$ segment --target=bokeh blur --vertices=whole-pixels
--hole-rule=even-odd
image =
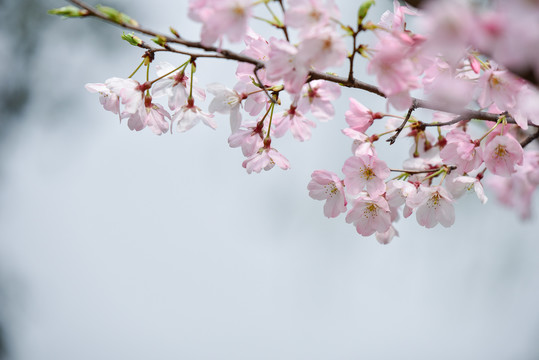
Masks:
[[[242,152],[228,147],[228,118],[220,115],[216,132],[201,125],[184,134],[156,136],[149,131],[132,132],[112,114],[103,110],[96,95],[84,90],[84,83],[101,81],[114,76],[127,77],[139,63],[142,52],[119,39],[123,30],[93,19],[62,19],[45,14],[47,9],[66,5],[62,0],[0,0],[0,206],[0,359],[26,360],[191,359],[309,359],[539,359],[539,202],[535,196],[533,219],[522,223],[513,211],[500,207],[492,193],[484,206],[471,194],[456,204],[457,221],[452,228],[423,229],[412,218],[397,223],[400,236],[384,247],[373,238],[363,238],[342,219],[325,219],[321,203],[309,198],[306,187],[313,169],[339,171],[350,152],[350,141],[340,133],[351,96],[381,112],[386,104],[374,96],[357,91],[344,90],[333,121],[318,124],[311,140],[300,144],[289,135],[273,144],[291,161],[292,169],[248,175],[241,166]],[[186,19],[187,0],[128,1],[109,0],[106,4],[125,11],[147,27],[166,31],[171,24],[188,39],[198,39],[200,27]],[[200,59],[197,72],[201,86],[217,81],[231,86],[234,82],[234,63]],[[395,146],[378,149],[391,166],[398,167],[410,144],[405,139]],[[352,22],[356,13],[356,1],[337,1],[345,20]],[[375,22],[383,11],[393,7],[390,1],[379,1],[370,18]],[[162,56],[166,60],[179,64],[179,57]],[[261,24],[256,31],[272,32]]]

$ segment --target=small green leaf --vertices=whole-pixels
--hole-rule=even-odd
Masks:
[[[361,5],[358,11],[358,25],[361,25],[369,10],[372,5],[374,5],[375,1],[376,0],[367,0]]]

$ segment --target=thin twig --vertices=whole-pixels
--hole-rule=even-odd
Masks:
[[[287,41],[290,41],[289,38],[288,30],[286,25],[282,25],[284,26],[281,29],[283,30],[285,37]],[[285,8],[282,0],[278,0],[278,2],[280,5],[281,9],[283,13],[284,16],[285,12]]]
[[[449,172],[450,171],[456,169],[456,166],[450,165],[452,166],[440,166],[442,167],[426,170],[413,170],[395,169],[391,169],[390,167],[390,171],[395,172],[400,172],[409,174],[413,175],[414,174],[431,173],[439,171],[445,168],[447,168]]]
[[[258,66],[255,66],[254,70],[254,74],[256,79],[258,83],[262,88],[264,92],[273,104],[277,103],[275,99],[270,95],[266,88],[266,87],[261,81],[258,75],[258,71],[262,68]]]
[[[460,115],[454,119],[446,122],[422,123],[424,124],[421,124],[425,127],[440,127],[454,124],[458,123],[462,121],[470,120],[471,119],[469,115]]]
[[[390,145],[394,144],[394,143],[399,135],[402,131],[409,120],[413,111],[416,109],[416,105],[414,101],[408,111],[408,112],[400,126],[397,128],[395,134],[390,137],[386,141],[390,143]]]

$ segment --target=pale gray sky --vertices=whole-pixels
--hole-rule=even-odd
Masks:
[[[136,134],[100,107],[97,97],[83,89],[86,82],[101,82],[112,76],[126,77],[139,62],[141,52],[120,40],[121,30],[93,20],[62,20],[50,17],[40,36],[43,40],[30,63],[32,98],[3,142],[0,187],[0,281],[2,307],[10,348],[10,359],[92,360],[125,359],[280,359],[284,360],[371,359],[536,359],[539,355],[539,244],[537,240],[537,216],[523,224],[514,213],[499,206],[493,195],[485,207],[471,194],[456,205],[457,220],[453,227],[425,230],[410,219],[397,222],[401,236],[385,247],[372,238],[362,238],[342,219],[325,219],[321,203],[309,198],[306,187],[313,169],[339,171],[349,154],[350,143],[341,133],[350,95],[382,111],[386,106],[373,96],[347,91],[336,105],[337,117],[329,123],[319,123],[310,141],[300,144],[288,136],[273,144],[288,157],[293,168],[248,175],[241,166],[241,150],[227,147],[228,119],[221,115],[217,132],[201,125],[186,133],[157,137],[147,130]],[[148,11],[141,3],[130,4],[132,15],[144,24],[165,30],[172,24],[187,38],[198,37],[198,26],[185,22],[186,1],[155,0]],[[232,84],[234,65],[200,60],[198,70],[202,86],[215,81]],[[397,165],[402,147],[380,151]],[[351,2],[338,2],[343,12],[352,19],[356,14]],[[52,7],[65,4],[51,1]]]

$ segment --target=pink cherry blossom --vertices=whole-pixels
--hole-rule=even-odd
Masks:
[[[344,42],[341,36],[336,31],[329,27],[325,27],[311,33],[301,41],[298,47],[298,51],[301,56],[300,61],[306,68],[313,67],[318,70],[324,70],[331,66],[340,66],[346,58],[347,54],[347,50]]]
[[[285,88],[287,92],[294,95],[299,94],[308,76],[309,71],[308,64],[299,60],[303,57],[298,55],[298,49],[285,40],[272,38],[270,41],[270,46],[269,59],[266,64],[266,78],[272,81],[283,79]]]
[[[186,103],[189,92],[191,79],[186,75],[184,71],[175,70],[174,66],[167,62],[162,62],[155,67],[157,76],[160,77],[170,73],[169,75],[158,81],[152,86],[152,93],[153,97],[168,96],[168,105],[171,110],[175,110],[179,107]],[[196,79],[194,79],[192,96],[195,98],[204,101],[206,96],[204,90],[197,86],[196,85]]]
[[[318,28],[326,26],[330,24],[330,17],[337,18],[339,17],[339,11],[333,0],[329,0],[324,3],[320,0],[289,0],[288,3],[289,6],[285,14],[285,24],[288,26],[301,29],[302,33],[314,31]]]
[[[343,183],[337,175],[331,172],[324,170],[316,170],[311,174],[312,179],[308,185],[309,194],[313,199],[320,200],[326,200],[324,207],[324,214],[329,218],[337,217],[341,213],[346,212],[346,208],[347,202],[345,196]]]
[[[316,127],[316,124],[312,121],[304,117],[304,115],[292,104],[287,111],[281,114],[277,115],[273,118],[273,123],[275,127],[273,134],[277,137],[283,136],[289,129],[296,140],[303,141],[310,139],[311,135],[311,128]]]
[[[170,124],[164,118],[172,119],[169,114],[160,104],[156,104],[152,102],[152,97],[146,95],[144,105],[139,107],[139,108],[134,114],[130,114],[128,121],[128,127],[132,130],[140,131],[147,126],[157,135],[160,135],[167,132]]]
[[[241,54],[257,60],[265,62],[269,59],[270,48],[269,41],[249,28],[247,32],[244,40],[246,47],[241,53]],[[236,72],[236,75],[241,82],[246,83],[252,83],[252,81],[256,80],[254,73],[255,65],[244,62],[239,62]],[[266,76],[266,68],[262,68],[257,71],[258,76],[263,85],[270,86],[276,85],[275,82],[268,80]]]
[[[510,177],[492,176],[487,179],[487,184],[495,193],[499,201],[503,204],[510,207],[514,207],[517,211],[522,219],[526,219],[530,218],[533,195],[539,184],[539,152],[535,151],[526,151],[524,154],[524,160],[522,166],[516,166],[516,172]]]
[[[383,197],[376,197],[372,198],[364,194],[353,201],[352,208],[348,213],[346,217],[346,222],[354,224],[358,233],[364,236],[370,236],[376,232],[385,233],[391,227],[391,218],[389,205]]]
[[[411,59],[412,49],[408,43],[405,43],[400,39],[391,35],[382,35],[379,41],[375,48],[376,52],[369,62],[368,69],[368,73],[376,75],[380,89],[388,98],[388,102],[398,110],[404,110],[408,108],[412,105],[412,99],[409,93],[412,90],[420,87],[418,76],[418,71],[416,67],[416,63]]]
[[[243,124],[244,129],[241,128],[229,136],[228,141],[230,147],[241,147],[244,156],[248,157],[252,155],[259,149],[263,146],[263,140],[264,132],[259,124],[250,123],[250,124]]]
[[[218,126],[215,123],[212,119],[213,115],[202,112],[200,108],[194,105],[194,100],[189,98],[187,104],[183,105],[179,110],[174,113],[172,117],[171,128],[171,133],[174,122],[177,122],[177,129],[180,133],[189,130],[201,121],[206,125],[214,129]]]
[[[379,119],[382,118],[382,114],[378,113],[374,113],[369,109],[354,99],[349,97],[350,103],[350,109],[345,112],[345,119],[348,124],[352,129],[363,133],[371,126],[375,119]]]
[[[480,181],[477,177],[467,176],[457,176],[450,180],[449,177],[446,177],[446,186],[453,196],[456,197],[460,196],[464,192],[473,190],[482,204],[485,204],[488,200],[484,192],[483,186]]]
[[[480,92],[478,99],[478,103],[483,107],[487,107],[494,103],[498,109],[502,111],[507,111],[512,115],[519,126],[526,130],[528,126],[526,116],[521,116],[517,101],[520,92],[525,90],[525,84],[524,80],[517,78],[504,70],[497,70],[489,69],[483,73],[479,80],[478,85]]]
[[[97,83],[89,83],[84,86],[90,92],[95,93],[99,93],[99,100],[101,104],[105,110],[110,111],[118,115],[120,111],[120,100],[117,94],[113,93],[105,84]]]
[[[340,86],[337,84],[320,80],[314,80],[304,87],[304,92],[298,102],[298,107],[301,111],[306,112],[310,110],[315,117],[322,121],[326,121],[333,118],[335,112],[334,107],[332,102],[340,97],[341,91]]]
[[[376,151],[374,146],[369,137],[363,133],[355,130],[351,128],[346,128],[342,130],[343,134],[354,140],[353,141],[352,146],[352,153],[356,156],[363,155],[367,155],[376,156]]]
[[[375,156],[367,155],[360,155],[348,158],[344,164],[342,170],[345,176],[344,180],[346,187],[351,194],[355,195],[359,194],[366,186],[367,191],[370,196],[375,196],[383,194],[386,188],[384,180],[389,176],[390,171],[386,164]]]
[[[190,16],[193,20],[202,22],[203,26],[201,32],[201,42],[205,45],[210,45],[226,36],[231,42],[237,42],[242,40],[247,28],[247,23],[251,15],[252,0],[208,0],[204,1],[196,0],[191,0],[190,11]]]
[[[132,79],[125,79],[113,77],[105,81],[105,84],[110,91],[118,96],[121,100],[122,105],[124,105],[123,113],[133,114],[143,105],[144,99],[144,92],[148,89],[150,85],[146,83],[142,84]]]
[[[424,16],[420,17],[424,33],[429,34],[429,40],[427,44],[430,52],[435,54],[439,53],[453,66],[464,57],[476,27],[476,19],[469,2],[464,0],[439,0],[434,3],[427,3]]]
[[[394,12],[392,13],[388,10],[383,13],[379,24],[383,26],[396,32],[401,32],[405,30],[405,15],[417,15],[417,12],[405,6],[401,6],[397,0],[393,1],[394,8]]]
[[[269,147],[261,147],[258,151],[245,160],[242,164],[249,174],[253,172],[260,173],[262,169],[266,171],[270,170],[276,165],[282,169],[286,170],[290,168],[289,162],[283,155],[273,148]]]
[[[509,135],[506,136],[500,135],[492,138],[485,147],[483,154],[485,164],[488,170],[497,175],[502,176],[509,176],[516,171],[515,165],[522,165],[523,161],[523,150],[519,142]]]
[[[406,203],[410,208],[414,208],[416,211],[416,218],[419,224],[428,228],[431,228],[435,226],[439,223],[446,227],[453,225],[455,218],[454,208],[452,204],[453,200],[452,196],[447,190],[440,186],[436,186],[430,187],[422,185],[418,188],[418,192],[410,195],[407,199]]]
[[[457,166],[457,171],[461,173],[467,173],[479,167],[483,162],[481,149],[478,142],[474,142],[471,138],[469,134],[459,129],[451,130],[446,137],[447,143],[440,152],[440,156],[445,163]]]
[[[399,234],[397,230],[391,225],[387,231],[383,232],[376,232],[375,236],[378,242],[383,245],[389,244],[395,236],[399,236]]]
[[[405,218],[411,215],[413,209],[410,208],[406,203],[408,197],[415,194],[417,190],[415,185],[407,181],[399,180],[392,180],[387,183],[386,188],[386,198],[391,209],[398,209],[402,204],[406,205],[403,212]]]

